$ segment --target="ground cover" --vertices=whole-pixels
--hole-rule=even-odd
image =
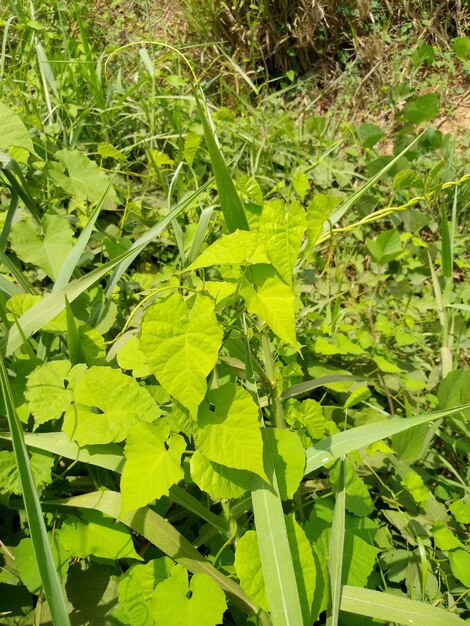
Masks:
[[[1,193],[0,286],[2,404],[0,410],[0,624],[230,625],[267,624],[462,624],[469,617],[468,466],[470,265],[467,223],[470,192],[467,98],[470,40],[458,31],[443,41],[406,46],[407,30],[389,33],[388,63],[372,72],[358,42],[354,59],[338,69],[337,60],[307,75],[284,67],[271,89],[226,52],[193,52],[189,24],[183,41],[172,41],[171,18],[162,24],[146,4],[53,3],[33,8],[14,1],[2,11],[0,138]],[[126,11],[137,14],[131,29],[126,27]],[[165,42],[151,43],[157,27]]]

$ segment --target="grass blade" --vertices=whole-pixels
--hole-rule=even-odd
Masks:
[[[193,573],[201,572],[210,575],[230,598],[233,603],[249,614],[261,616],[262,610],[248,598],[239,585],[217,570],[195,549],[191,543],[172,526],[169,522],[147,507],[120,516],[121,506],[121,497],[119,493],[110,491],[99,491],[55,502],[50,504],[83,508],[92,508],[121,521],[136,532],[143,536],[164,553],[181,564]],[[265,619],[264,624],[270,624]]]
[[[319,442],[306,450],[306,466],[305,475],[344,455],[374,442],[404,431],[415,426],[456,413],[470,407],[470,403],[461,406],[408,418],[394,418],[384,422],[369,424],[338,433]]]
[[[341,610],[382,620],[389,623],[392,619],[394,623],[417,626],[463,626],[468,623],[457,616],[444,610],[422,602],[414,601],[404,597],[367,589],[344,585],[341,600]]]
[[[48,602],[53,622],[58,626],[66,626],[70,624],[66,605],[57,571],[53,559],[39,499],[33,480],[27,451],[21,427],[15,410],[12,392],[4,360],[0,354],[0,380],[3,398],[5,405],[12,443],[22,487],[24,503],[35,556],[45,595]]]
[[[338,626],[341,597],[343,560],[345,529],[345,501],[346,497],[345,484],[345,478],[344,457],[340,461],[340,469],[338,487],[336,494],[335,505],[331,530],[329,549],[329,559],[328,566],[330,579],[331,597],[331,614],[327,621],[328,626]]]

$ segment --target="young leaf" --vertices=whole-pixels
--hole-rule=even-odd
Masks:
[[[36,368],[28,377],[25,395],[28,405],[29,412],[33,415],[36,427],[50,420],[59,419],[62,415],[69,407],[73,399],[73,393],[71,389],[65,387],[65,382],[68,381],[68,377],[72,368],[71,363],[67,360],[61,360],[59,361],[51,361]]]
[[[293,346],[297,347],[294,308],[294,295],[290,287],[281,281],[273,267],[268,265],[260,264],[249,268],[245,274],[240,290],[240,294],[244,297],[248,311],[252,314],[259,315],[279,338]]]
[[[42,223],[43,235],[39,233],[36,227],[32,221],[24,221],[16,223],[12,228],[11,237],[11,246],[21,260],[41,268],[50,278],[55,279],[58,275],[65,260],[72,249],[74,244],[73,231],[67,219],[61,216],[52,214],[43,216]]]
[[[300,249],[307,224],[305,211],[297,201],[286,205],[282,200],[274,200],[264,205],[258,226],[260,235],[267,250],[268,257],[284,281],[288,284],[292,284],[292,276],[294,268]]]
[[[158,407],[146,389],[140,386],[135,379],[124,375],[121,371],[105,366],[92,366],[77,383],[73,391],[74,403],[67,411],[64,418],[63,430],[69,437],[77,442],[80,446],[122,441],[127,435],[132,426],[142,420],[150,422],[159,416]]]
[[[186,270],[187,271],[214,265],[235,264],[244,264],[249,265],[257,263],[269,263],[266,247],[259,233],[255,231],[248,231],[238,230],[233,233],[222,236],[206,249],[201,254]]]
[[[163,388],[195,416],[198,408],[206,393],[206,378],[215,366],[222,340],[222,328],[217,321],[214,311],[214,305],[211,299],[198,294],[194,300],[185,300],[180,294],[174,294],[163,300],[159,299],[147,309],[142,325],[140,341],[140,348],[147,360],[150,370],[156,377]]]
[[[33,143],[26,127],[23,123],[20,117],[4,104],[0,102],[0,127],[2,130],[0,137],[0,149],[8,149],[12,147],[17,148],[22,148],[30,152],[34,152]]]
[[[387,264],[398,257],[402,253],[402,248],[400,236],[396,228],[382,233],[374,240],[368,239],[366,245],[374,260],[381,265]]]
[[[251,471],[265,478],[265,473],[263,465],[263,446],[258,415],[259,410],[249,393],[242,388],[232,383],[227,383],[217,389],[211,390],[200,407],[197,418],[198,429],[194,434],[194,438],[199,450],[210,460],[237,469]]]
[[[207,574],[201,573],[195,573],[189,583],[180,579],[173,576],[158,584],[153,594],[152,615],[156,626],[180,626],[184,624],[188,626],[215,626],[222,623],[223,615],[227,607],[226,601],[223,592]]]
[[[168,494],[170,487],[180,481],[184,475],[181,465],[181,459],[186,446],[185,440],[180,435],[170,434],[170,428],[166,421],[160,420],[153,424],[139,423],[132,427],[128,434],[124,452],[126,460],[121,480],[122,508],[121,515],[146,505],[153,500]]]

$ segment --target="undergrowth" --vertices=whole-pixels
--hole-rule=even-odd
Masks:
[[[238,92],[230,76],[213,78],[166,42],[130,41],[114,32],[107,42],[87,3],[11,4],[2,11],[0,134],[0,315],[1,319],[0,490],[0,624],[154,625],[271,625],[463,624],[469,618],[468,481],[470,378],[468,215],[469,200],[468,136],[441,132],[438,120],[449,104],[441,88],[466,80],[470,45],[452,14],[445,47],[430,41],[396,52],[404,63],[384,91],[378,82],[370,100],[361,100],[365,74],[350,63],[334,86],[316,85],[315,98],[309,91],[311,76],[294,82],[285,66],[280,91],[265,89],[233,58],[224,57],[244,88]],[[138,29],[152,31],[150,7],[140,5]],[[387,104],[385,118],[375,112],[380,98]],[[414,3],[403,3],[418,20]],[[258,17],[239,4],[250,20]]]

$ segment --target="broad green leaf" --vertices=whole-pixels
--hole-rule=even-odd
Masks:
[[[135,424],[141,421],[151,422],[159,416],[158,407],[146,389],[138,384],[136,380],[125,375],[119,370],[104,366],[92,366],[78,382],[73,391],[74,403],[67,411],[64,418],[63,430],[71,439],[76,441],[80,446],[122,441],[127,435],[130,428]]]
[[[436,55],[434,50],[432,46],[424,43],[422,43],[417,49],[416,48],[411,56],[413,63],[416,67],[418,67],[423,64],[427,65],[431,65],[434,60]]]
[[[341,600],[341,610],[352,613],[371,617],[388,623],[393,615],[394,622],[408,626],[463,626],[467,623],[455,614],[422,602],[414,601],[402,596],[349,586],[343,586]]]
[[[357,127],[357,135],[362,146],[366,148],[371,148],[379,141],[384,137],[384,133],[382,129],[378,126],[374,124],[370,123],[363,123]]]
[[[272,455],[278,484],[279,495],[282,500],[292,499],[303,477],[305,465],[305,451],[302,445],[300,438],[296,432],[290,431],[285,429],[267,428],[262,429],[263,438],[269,442],[269,446],[272,451]],[[265,454],[268,446],[266,444],[265,449]]]
[[[381,265],[387,264],[398,257],[402,251],[402,246],[399,233],[395,228],[382,233],[372,240],[372,239],[367,240],[366,245],[374,260]]]
[[[117,149],[111,144],[107,142],[99,142],[97,149],[98,153],[104,158],[113,158],[119,161],[123,161],[127,159],[121,151]]]
[[[257,263],[269,263],[266,246],[259,233],[254,231],[238,230],[230,234],[222,236],[206,249],[201,254],[187,269],[187,271],[214,265],[235,264],[249,265]]]
[[[466,61],[470,59],[470,37],[466,36],[460,36],[462,37],[457,37],[453,39],[452,46],[454,51],[458,58],[462,60],[462,61]]]
[[[264,205],[258,226],[261,238],[266,247],[269,259],[286,283],[292,284],[292,276],[307,225],[306,213],[299,203],[295,202],[286,205],[282,200],[274,200]]]
[[[72,249],[74,244],[73,231],[67,219],[58,215],[51,214],[42,217],[42,233],[38,232],[36,225],[31,221],[22,221],[13,225],[10,238],[12,248],[21,260],[41,268],[49,277],[55,279],[58,275],[64,261]]]
[[[292,184],[295,191],[303,202],[309,187],[309,181],[306,175],[302,170],[298,169],[294,173],[292,177]]]
[[[289,424],[294,424],[294,426],[299,427],[298,425],[304,426],[312,439],[319,439],[323,436],[326,422],[323,412],[322,404],[312,399],[308,399],[301,402],[294,400],[289,400],[287,404],[286,419]]]
[[[153,166],[158,168],[167,165],[174,165],[174,160],[166,154],[156,149],[152,149],[148,151],[149,170]]]
[[[269,611],[269,607],[263,575],[257,537],[257,533],[253,530],[248,530],[236,543],[235,559],[234,564],[236,573],[242,587],[251,599],[264,610]]]
[[[124,451],[126,461],[121,480],[122,508],[121,514],[143,507],[152,501],[168,494],[170,487],[180,481],[184,475],[181,465],[181,459],[186,446],[185,440],[180,435],[170,434],[170,428],[167,422],[162,419],[154,424],[138,423],[129,430]]]
[[[346,335],[338,333],[330,341],[324,337],[318,337],[315,342],[315,353],[330,355],[337,354],[350,355],[348,354],[358,355],[364,352],[362,348],[351,340]]]
[[[191,457],[190,464],[191,478],[197,486],[215,500],[236,498],[240,497],[250,489],[251,480],[253,476],[252,472],[245,470],[236,469],[211,461],[197,449]]]
[[[201,135],[193,132],[190,132],[186,134],[184,141],[184,157],[189,165],[192,166],[195,157],[201,143],[202,139]]]
[[[437,116],[439,112],[439,100],[437,94],[433,93],[424,95],[411,99],[402,111],[401,115],[409,124],[419,124],[431,120]]]
[[[341,197],[323,194],[316,194],[313,199],[309,204],[307,208],[307,237],[309,246],[314,246],[323,231],[323,226],[334,210],[341,202]]]
[[[206,393],[206,378],[215,365],[222,340],[222,327],[218,324],[214,311],[214,305],[210,298],[198,294],[195,299],[185,300],[180,294],[174,294],[164,300],[158,300],[147,309],[142,325],[140,341],[140,348],[147,360],[151,371],[164,389],[190,411],[191,415],[195,416],[198,408]]]
[[[374,506],[367,488],[365,484],[358,475],[353,463],[348,459],[344,460],[345,472],[344,483],[346,494],[345,506],[348,511],[359,517],[366,517],[374,510]],[[339,463],[330,471],[330,478],[333,485],[337,485],[339,478]]]
[[[370,389],[366,386],[359,386],[351,393],[347,399],[344,404],[344,408],[347,409],[361,403],[366,400],[370,397],[371,393]]]
[[[36,368],[29,376],[26,385],[26,389],[25,396],[27,401],[28,409],[33,416],[36,427],[48,421],[52,420],[59,419],[62,415],[69,407],[73,399],[73,391],[65,386],[68,381],[68,377],[72,368],[71,363],[67,360],[61,360],[59,361],[51,361]]]
[[[153,594],[152,615],[156,626],[179,626],[183,624],[189,626],[215,626],[222,623],[223,617],[227,604],[223,592],[209,576],[203,573],[197,573],[192,576],[190,583],[175,577],[171,577],[158,584]]]
[[[439,403],[439,407],[443,409],[447,409],[470,402],[470,370],[465,368],[460,368],[449,373],[439,385],[437,395]],[[470,410],[463,412],[466,418],[470,418]]]
[[[449,506],[451,512],[454,517],[459,523],[466,524],[470,524],[470,500],[465,499],[461,499],[454,502]]]
[[[64,149],[56,152],[56,157],[59,162],[52,162],[47,171],[52,180],[71,196],[81,200],[87,200],[92,203],[99,203],[103,195],[106,194],[105,208],[111,208],[117,204],[117,196],[105,172],[101,170],[97,164],[80,151]],[[63,173],[65,168],[68,173]]]
[[[23,583],[31,593],[39,595],[42,585],[41,577],[37,565],[31,538],[27,537],[20,541],[15,550],[15,565]],[[63,581],[67,572],[70,556],[64,550],[59,541],[60,531],[56,531],[53,533],[48,533],[48,537],[51,548],[52,555],[59,577]]]
[[[458,548],[464,548],[464,547],[454,534],[441,520],[437,520],[433,525],[432,529],[432,533],[434,540],[435,544],[439,549],[447,551],[448,550],[452,550]]]
[[[70,556],[85,558],[91,555],[98,557],[111,559],[130,558],[141,560],[134,548],[131,535],[126,526],[96,510],[84,510],[80,512],[84,520],[74,516],[67,517],[60,530],[60,543]]]
[[[0,141],[0,149],[7,150],[10,148],[22,148],[30,152],[34,152],[34,147],[30,136],[25,125],[17,114],[12,111],[9,107],[2,103],[0,103],[0,126],[1,130]]]
[[[393,189],[400,191],[406,189],[411,188],[415,188],[422,189],[424,184],[423,180],[417,173],[410,169],[406,169],[399,172],[394,176],[392,185]]]
[[[117,353],[117,361],[120,367],[124,370],[128,370],[132,372],[133,376],[137,378],[142,377],[150,376],[150,368],[143,353],[140,349],[139,339],[135,336],[131,336],[119,349]]]
[[[240,292],[244,299],[248,310],[251,314],[259,315],[279,338],[291,345],[297,347],[294,308],[294,295],[290,287],[281,281],[273,267],[269,265],[260,264],[249,268],[242,281]]]
[[[288,540],[295,571],[295,576],[299,592],[303,620],[302,624],[310,624],[312,608],[316,583],[316,566],[311,546],[303,530],[296,521],[292,514],[285,517]],[[248,531],[237,543],[235,558],[235,568],[242,587],[252,599],[264,609],[268,611],[268,603],[263,575],[258,540],[258,533],[254,531]]]
[[[449,552],[449,559],[452,572],[456,578],[464,584],[468,589],[470,586],[470,554],[467,550],[457,549]]]
[[[23,493],[22,489],[21,478],[14,453],[3,449],[0,453],[0,494],[12,493],[20,495]],[[30,462],[31,471],[34,483],[37,489],[41,489],[46,485],[51,482],[51,470],[54,464],[54,457],[48,453],[39,451],[31,453]]]
[[[345,584],[352,585],[359,587],[366,587],[370,575],[373,571],[379,549],[364,540],[356,534],[346,534],[345,539],[343,553],[343,581]]]
[[[366,446],[376,441],[389,437],[413,427],[433,420],[442,418],[457,412],[461,409],[467,409],[470,405],[463,406],[413,417],[405,418],[393,418],[389,420],[360,426],[344,432],[338,433],[317,443],[306,451],[307,458],[306,469],[307,474],[348,453]]]
[[[420,504],[424,504],[428,500],[431,495],[429,491],[426,487],[422,478],[417,472],[410,470],[405,475],[401,483],[405,489],[409,492],[416,503]]]
[[[198,429],[194,434],[194,438],[199,449],[209,460],[235,469],[252,471],[260,476],[265,477],[263,462],[263,445],[259,422],[259,410],[250,394],[242,388],[232,383],[228,383],[209,392],[206,399],[200,407],[197,418]]]
[[[151,560],[147,563],[134,565],[125,572],[120,579],[118,588],[119,604],[123,611],[128,623],[133,626],[150,626],[154,624],[151,614],[151,603],[154,590],[159,583],[171,576],[177,566],[174,561],[167,557],[160,558]]]

